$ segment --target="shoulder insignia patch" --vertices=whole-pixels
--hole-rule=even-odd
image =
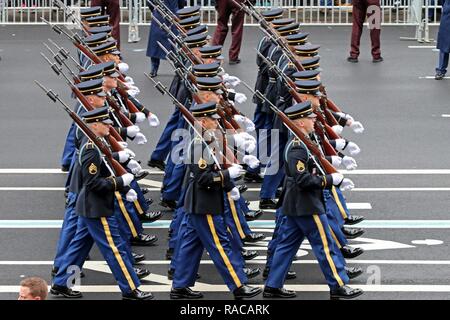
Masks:
[[[205,159],[201,158],[200,158],[198,162],[198,164],[199,168],[203,170],[204,169],[206,169],[207,165],[207,163]]]
[[[296,165],[297,171],[299,172],[303,172],[305,169],[305,167],[304,163],[299,160]]]
[[[97,166],[93,163],[92,162],[88,169],[90,174],[93,175],[95,175],[96,174],[98,170],[97,171]]]

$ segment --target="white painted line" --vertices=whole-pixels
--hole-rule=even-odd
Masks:
[[[441,117],[446,118],[450,118],[450,114],[442,114]]]
[[[404,187],[400,188],[355,188],[350,192],[401,192],[422,191],[420,192],[429,191],[433,191],[431,192],[440,191],[450,191],[450,187],[439,187],[433,188],[435,187],[413,188]]]
[[[156,187],[156,190],[160,190],[160,189],[162,186],[162,182],[149,179],[142,179],[137,183],[153,187]]]
[[[143,52],[147,50],[144,48],[140,49],[134,49],[131,51],[136,52]]]
[[[0,187],[0,191],[63,191],[66,189],[63,187]]]
[[[435,80],[435,76],[420,76],[419,79],[424,79]],[[450,78],[448,75],[447,77],[443,77],[443,79],[450,79]]]
[[[53,174],[60,173],[67,174],[59,169],[27,169],[15,168],[17,169],[11,168],[13,169],[0,169],[0,174],[41,174],[39,173],[48,174]]]
[[[434,49],[436,48],[435,44],[433,47],[433,45],[425,46],[427,45],[422,46],[418,45],[413,46],[415,45],[411,45],[409,46],[408,47],[408,48],[413,49]]]
[[[351,203],[347,203],[347,208],[350,210],[368,210],[372,209],[372,207],[370,203],[356,203],[349,202]],[[250,203],[249,208],[252,210],[259,210],[259,200],[255,200],[257,201],[250,201]],[[267,212],[276,212],[276,210],[272,209],[265,209],[262,211]]]

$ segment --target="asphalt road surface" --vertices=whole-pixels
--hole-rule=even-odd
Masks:
[[[411,36],[414,30],[406,27],[387,27],[382,30],[382,52],[385,62],[372,64],[366,29],[362,42],[362,53],[358,64],[346,63],[350,36],[350,27],[305,27],[311,42],[320,44],[322,79],[331,98],[344,110],[363,123],[366,130],[361,136],[346,131],[344,135],[361,146],[362,152],[357,157],[358,169],[347,174],[356,183],[356,190],[345,193],[352,213],[366,216],[364,236],[350,242],[366,249],[366,253],[348,264],[362,266],[366,274],[351,282],[353,286],[362,288],[367,292],[359,299],[448,299],[450,291],[450,182],[449,113],[449,80],[438,81],[428,78],[433,75],[438,53],[425,43],[423,48],[409,48],[419,44],[399,40],[399,36]],[[51,103],[34,84],[33,80],[38,80],[61,95],[68,104],[73,105],[67,86],[48,67],[39,54],[46,51],[41,42],[51,38],[75,54],[73,45],[44,26],[1,26],[0,32],[0,196],[0,299],[16,299],[19,281],[24,277],[35,275],[50,281],[50,271],[64,208],[63,188],[66,174],[59,172],[59,162],[70,120],[58,105]],[[162,125],[157,128],[142,127],[149,141],[145,146],[132,146],[140,160],[145,164],[174,108],[169,101],[154,89],[142,72],[149,72],[149,61],[145,54],[148,28],[140,28],[142,41],[135,44],[123,43],[123,53],[130,66],[130,74],[142,91],[138,98],[161,119]],[[146,227],[146,232],[159,236],[157,246],[135,249],[145,254],[147,259],[143,264],[153,273],[143,282],[144,288],[154,292],[157,299],[168,299],[170,284],[166,277],[168,262],[164,258],[167,241],[167,226],[171,218],[171,212],[165,212],[163,219]],[[286,282],[287,287],[298,291],[298,299],[328,299],[328,290],[310,248],[306,242],[301,249],[302,258],[292,266],[299,278]],[[86,262],[82,289],[85,299],[121,299],[119,290],[98,250],[94,247],[90,261]],[[256,74],[254,49],[261,36],[258,28],[245,28],[241,65],[229,66],[225,60],[225,70],[253,86]],[[206,299],[232,298],[209,259],[204,255],[197,289],[203,290]],[[143,184],[152,190],[148,196],[158,202],[162,172],[150,168],[152,173]],[[267,210],[261,219],[249,224],[255,231],[262,230],[270,240],[274,214]],[[248,246],[259,251],[260,257],[248,263],[252,266],[264,267],[267,240]],[[173,75],[169,65],[163,61],[158,78],[162,83],[169,84]],[[259,185],[251,184],[244,196],[257,207]],[[249,100],[240,108],[245,114],[252,115],[254,107]],[[261,276],[251,280],[252,284],[264,285]],[[251,96],[241,85],[238,90]],[[152,209],[164,209],[153,204]]]

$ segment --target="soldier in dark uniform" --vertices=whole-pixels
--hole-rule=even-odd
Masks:
[[[284,219],[279,232],[281,238],[274,254],[272,267],[264,288],[264,297],[274,297],[291,298],[296,296],[295,291],[284,290],[283,285],[292,260],[306,236],[311,245],[320,267],[330,288],[331,298],[336,299],[341,298],[350,299],[363,294],[362,290],[349,288],[346,284],[349,280],[343,265],[337,257],[338,249],[330,233],[325,211],[325,205],[323,195],[323,190],[336,186],[344,186],[350,182],[338,173],[322,175],[322,169],[318,161],[301,140],[292,135],[288,143],[284,158],[285,164],[286,177],[282,195],[280,199]],[[311,102],[307,101],[285,109],[285,113],[294,123],[306,137],[314,131],[315,116],[313,112]]]
[[[67,270],[72,265],[81,266],[95,241],[108,264],[121,289],[123,299],[142,300],[153,299],[153,294],[139,290],[140,282],[126,251],[125,244],[119,233],[118,223],[114,215],[114,195],[116,191],[127,192],[134,175],[127,173],[121,176],[114,176],[109,165],[104,159],[99,150],[92,141],[88,141],[85,145],[81,147],[79,158],[80,166],[81,187],[75,208],[79,218],[79,224],[76,233],[67,250],[64,261],[54,279],[52,287],[50,292],[54,295],[62,295],[68,298],[78,298],[83,295],[79,292],[71,290],[68,286],[69,278],[72,274]],[[99,108],[84,114],[84,119],[94,133],[101,139],[106,137],[109,133],[109,126],[112,122],[109,117],[107,108]],[[103,90],[101,86],[90,88],[89,93],[101,97]]]
[[[188,288],[194,285],[202,253],[206,249],[225,282],[236,298],[240,299],[254,297],[262,291],[258,288],[251,287],[246,285],[247,279],[243,271],[243,266],[241,260],[231,248],[229,236],[224,219],[224,192],[239,193],[232,180],[241,175],[241,167],[232,166],[228,169],[221,169],[214,159],[215,156],[210,148],[211,136],[205,140],[201,137],[195,136],[190,147],[190,154],[186,157],[189,169],[189,176],[184,205],[186,213],[186,226],[180,240],[177,265],[170,295],[172,299],[185,298],[195,299],[204,296],[199,292],[195,292]],[[215,130],[218,128],[216,103],[204,103],[191,108],[192,113],[202,125],[204,130]]]
[[[114,38],[117,42],[117,46],[120,50],[120,24],[119,26],[120,20],[120,5],[119,0],[91,0],[91,6],[100,6],[102,9],[102,14],[107,14],[112,18],[108,22],[113,29],[112,33]]]

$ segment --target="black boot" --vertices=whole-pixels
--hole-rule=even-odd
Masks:
[[[244,184],[238,186],[238,191],[239,189],[240,194],[242,194],[246,191],[248,190],[248,186]]]
[[[345,224],[348,225],[354,225],[359,223],[366,219],[364,218],[366,217],[354,215],[350,215],[352,216],[348,216],[345,220]]]
[[[261,210],[251,210],[244,214],[246,221],[253,221],[258,219],[259,218],[260,218],[263,213],[263,211]]]
[[[135,176],[135,180],[138,181],[143,179],[150,174],[148,173],[150,172],[143,170],[141,170],[141,171],[134,175]]]
[[[266,298],[293,298],[297,296],[296,292],[291,290],[288,290],[284,288],[273,288],[265,286],[263,293],[263,297]]]
[[[123,294],[122,297],[123,300],[150,300],[154,298],[153,294],[149,292],[142,291],[138,289],[136,289],[131,292],[132,293],[127,294]]]
[[[359,267],[345,267],[345,270],[349,278],[349,279],[353,279],[359,276],[363,273],[362,269]]]
[[[132,254],[135,264],[136,264],[140,262],[145,260],[145,256],[144,254],[140,254],[138,253],[132,252]]]
[[[342,227],[342,229],[341,229],[343,233],[347,239],[354,239],[359,237],[364,234],[365,230],[360,228],[350,228]]]
[[[356,247],[345,246],[340,249],[340,250],[344,258],[349,259],[355,258],[365,252],[364,251],[362,248]]]
[[[153,222],[159,220],[162,216],[162,215],[161,211],[147,211],[140,215],[139,216],[140,220],[144,222]]]
[[[75,291],[69,288],[62,286],[57,285],[53,284],[50,290],[50,292],[51,294],[57,296],[61,295],[66,298],[82,298],[82,293],[78,291]]]
[[[234,290],[233,292],[235,299],[243,299],[255,297],[257,295],[263,291],[259,288],[257,287],[253,287],[246,285],[244,285]]]
[[[154,244],[158,239],[155,235],[151,235],[140,233],[136,238],[132,238],[130,242],[131,245],[138,246],[149,246]]]
[[[274,199],[261,199],[259,203],[259,208],[262,209],[276,209],[277,205],[277,201]]]
[[[253,232],[249,234],[244,237],[243,242],[247,242],[254,243],[265,239],[265,235],[261,233],[253,233]]]
[[[135,272],[139,279],[142,279],[148,276],[151,272],[147,270],[148,269],[133,267],[135,268],[133,268]]]
[[[348,286],[345,285],[334,290],[330,290],[330,299],[334,300],[343,299],[352,299],[357,297],[363,294],[363,291],[360,289],[354,289]]]
[[[165,169],[165,165],[164,161],[158,160],[154,160],[150,159],[147,163],[148,166],[150,167],[154,167],[160,169],[162,171],[166,170]]]
[[[243,249],[241,252],[243,257],[245,261],[251,260],[258,256],[259,255],[257,251],[255,250],[247,250]]]
[[[203,294],[202,293],[198,291],[194,291],[187,287],[188,288],[172,288],[170,294],[170,298],[173,299],[198,299],[203,298]]]
[[[246,275],[248,279],[251,279],[257,277],[261,272],[259,268],[253,268],[245,267],[244,266],[243,271]]]

